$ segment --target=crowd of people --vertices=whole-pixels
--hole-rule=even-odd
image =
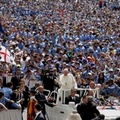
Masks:
[[[120,99],[120,31],[120,21],[119,0],[75,0],[77,1],[69,0],[5,0],[0,2],[0,45],[4,47],[9,50],[14,59],[15,63],[8,63],[5,61],[0,63],[0,105],[1,109],[22,109],[22,112],[28,105],[28,101],[30,101],[29,90],[35,95],[35,99],[40,105],[41,103],[39,99],[34,92],[42,85],[46,89],[52,91],[56,90],[56,91],[60,88],[64,89],[89,88],[93,89],[98,88],[100,89],[100,95],[107,97],[111,96]],[[45,98],[45,104],[49,104],[51,107],[55,104],[47,103]],[[95,95],[91,91],[87,93],[93,96]],[[45,116],[45,110],[42,115]],[[39,111],[39,104],[37,107]]]

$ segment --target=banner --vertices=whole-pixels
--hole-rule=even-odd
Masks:
[[[0,45],[0,61],[3,62],[13,64],[15,65],[16,64],[12,55],[8,50],[8,48],[7,50],[4,46]]]

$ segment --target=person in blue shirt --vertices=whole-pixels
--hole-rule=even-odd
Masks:
[[[13,84],[12,82],[8,82],[6,85],[6,87],[3,87],[1,90],[4,94],[6,98],[8,98],[9,100],[11,93],[12,95],[13,90],[12,92]]]
[[[21,106],[19,105],[13,101],[5,97],[3,92],[0,92],[0,103],[1,103],[6,107],[9,109],[21,109]],[[1,106],[0,106],[1,109],[3,107]]]
[[[113,79],[110,79],[103,90],[101,91],[103,91],[105,95],[110,96],[118,96],[119,94],[120,88],[115,84]]]

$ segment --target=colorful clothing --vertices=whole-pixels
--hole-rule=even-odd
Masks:
[[[34,108],[36,102],[34,98],[31,98],[28,104],[27,113],[27,120],[34,120],[35,115]]]

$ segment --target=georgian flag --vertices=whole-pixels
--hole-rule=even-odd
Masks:
[[[7,50],[4,46],[0,45],[0,62],[4,62],[12,64],[16,65],[15,64],[15,62],[13,57],[9,51],[8,52],[8,48]]]

